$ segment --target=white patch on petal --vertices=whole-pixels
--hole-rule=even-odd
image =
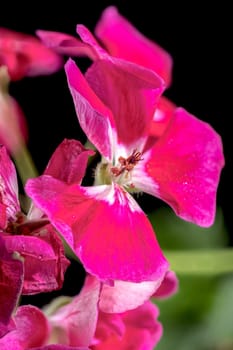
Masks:
[[[112,185],[98,185],[100,186],[82,187],[82,189],[85,195],[92,197],[98,200],[105,200],[109,202],[110,204],[110,201],[106,199],[112,191]]]
[[[127,145],[119,143],[116,146],[114,154],[114,162],[113,166],[117,166],[119,157],[127,158],[132,154],[134,150],[137,150],[138,152],[142,152],[144,148],[144,146],[147,140],[147,138],[143,137],[134,142],[129,145]]]
[[[97,200],[105,201],[106,202],[110,205],[114,205],[117,200],[119,204],[123,206],[127,206],[127,204],[132,212],[138,211],[136,212],[142,212],[141,208],[139,206],[132,196],[127,192],[120,186],[116,184],[112,184],[110,185],[104,185],[88,187],[83,188],[85,195],[95,198]]]
[[[103,284],[103,287],[101,291],[99,305],[101,311],[109,313],[119,313],[134,309],[141,305],[153,295],[157,290],[161,284],[164,277],[164,274],[160,278],[154,281],[147,281],[136,283],[125,281],[120,281],[118,280],[114,281],[114,286]]]
[[[112,127],[110,123],[109,124],[108,132],[109,142],[111,146],[111,159],[107,161],[110,161],[112,163],[114,160],[115,155],[115,151],[117,147],[117,136],[116,129]]]

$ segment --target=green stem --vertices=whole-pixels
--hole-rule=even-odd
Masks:
[[[220,275],[229,273],[233,273],[233,248],[222,248],[224,249],[203,250],[175,251],[164,251],[164,254],[170,263],[170,267],[178,274],[187,275],[204,275],[209,276]]]
[[[23,145],[18,153],[14,155],[13,156],[14,161],[23,185],[25,185],[26,181],[30,178],[33,178],[39,175],[33,161],[30,153],[25,145]]]

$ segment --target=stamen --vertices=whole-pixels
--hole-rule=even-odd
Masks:
[[[135,166],[139,161],[143,159],[141,156],[143,154],[135,149],[134,149],[132,154],[127,158],[121,157],[118,158],[120,165],[119,167],[113,167],[112,166],[111,171],[114,176],[118,176],[122,174],[125,171],[130,172]]]

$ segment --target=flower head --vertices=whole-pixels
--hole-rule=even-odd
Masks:
[[[162,199],[172,207],[178,216],[202,226],[209,226],[214,222],[216,202],[216,191],[224,161],[221,138],[208,124],[201,121],[182,108],[178,108],[161,94],[169,85],[171,81],[172,60],[169,54],[142,34],[125,18],[120,14],[115,6],[109,6],[103,12],[94,31],[97,38],[104,46],[104,50],[84,25],[77,25],[77,32],[81,38],[67,37],[61,33],[42,31],[37,31],[38,35],[46,45],[63,54],[80,56],[86,53],[94,62],[85,74],[86,82],[72,61],[68,61],[65,67],[69,86],[74,102],[80,124],[90,140],[107,160],[110,166],[104,165],[99,167],[96,178],[101,183],[110,181],[123,183],[137,189],[151,194]],[[137,85],[138,81],[144,82],[151,78],[153,72],[163,78],[165,86],[162,81],[156,98],[153,83],[142,92],[143,88]],[[82,107],[87,100],[86,110]],[[89,115],[85,119],[85,113]]]
[[[182,108],[169,108],[169,118],[165,121],[161,132],[161,121],[155,113],[165,86],[163,80],[152,70],[132,62],[110,56],[97,42],[87,29],[80,25],[77,30],[81,38],[98,57],[87,71],[84,77],[72,59],[65,64],[66,75],[80,125],[89,139],[96,147],[102,156],[102,160],[96,170],[95,187],[68,186],[49,177],[43,177],[28,181],[27,192],[46,214],[83,263],[87,271],[103,280],[109,279],[139,282],[158,278],[165,273],[168,266],[160,250],[149,222],[129,192],[146,192],[163,200],[171,206],[179,217],[202,226],[210,226],[215,218],[216,192],[220,174],[224,161],[220,136],[206,123],[202,122]],[[151,132],[152,124],[155,131],[158,122],[160,130]],[[104,218],[100,227],[98,223],[100,217]]]

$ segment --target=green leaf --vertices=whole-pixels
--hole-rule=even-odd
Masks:
[[[170,263],[172,270],[179,274],[194,275],[203,275],[212,276],[230,273],[233,273],[233,248],[223,248],[221,249],[215,249],[211,250],[203,249],[198,250],[178,251],[164,251],[164,254]]]
[[[232,301],[233,295],[233,275],[210,278],[200,277],[187,277],[185,276],[180,278],[180,292],[170,298],[165,300],[153,301],[159,306],[160,314],[159,318],[163,325],[164,330],[162,338],[156,348],[156,350],[162,350],[173,349],[173,345],[176,344],[176,348],[180,350],[233,350],[233,305]]]
[[[225,276],[220,279],[218,287],[216,292],[214,296],[214,302],[212,307],[210,311],[206,316],[205,321],[202,328],[203,335],[203,339],[202,343],[206,345],[205,349],[212,350],[224,349],[228,350],[233,349],[233,302],[232,304],[233,296],[233,275],[229,276]]]

